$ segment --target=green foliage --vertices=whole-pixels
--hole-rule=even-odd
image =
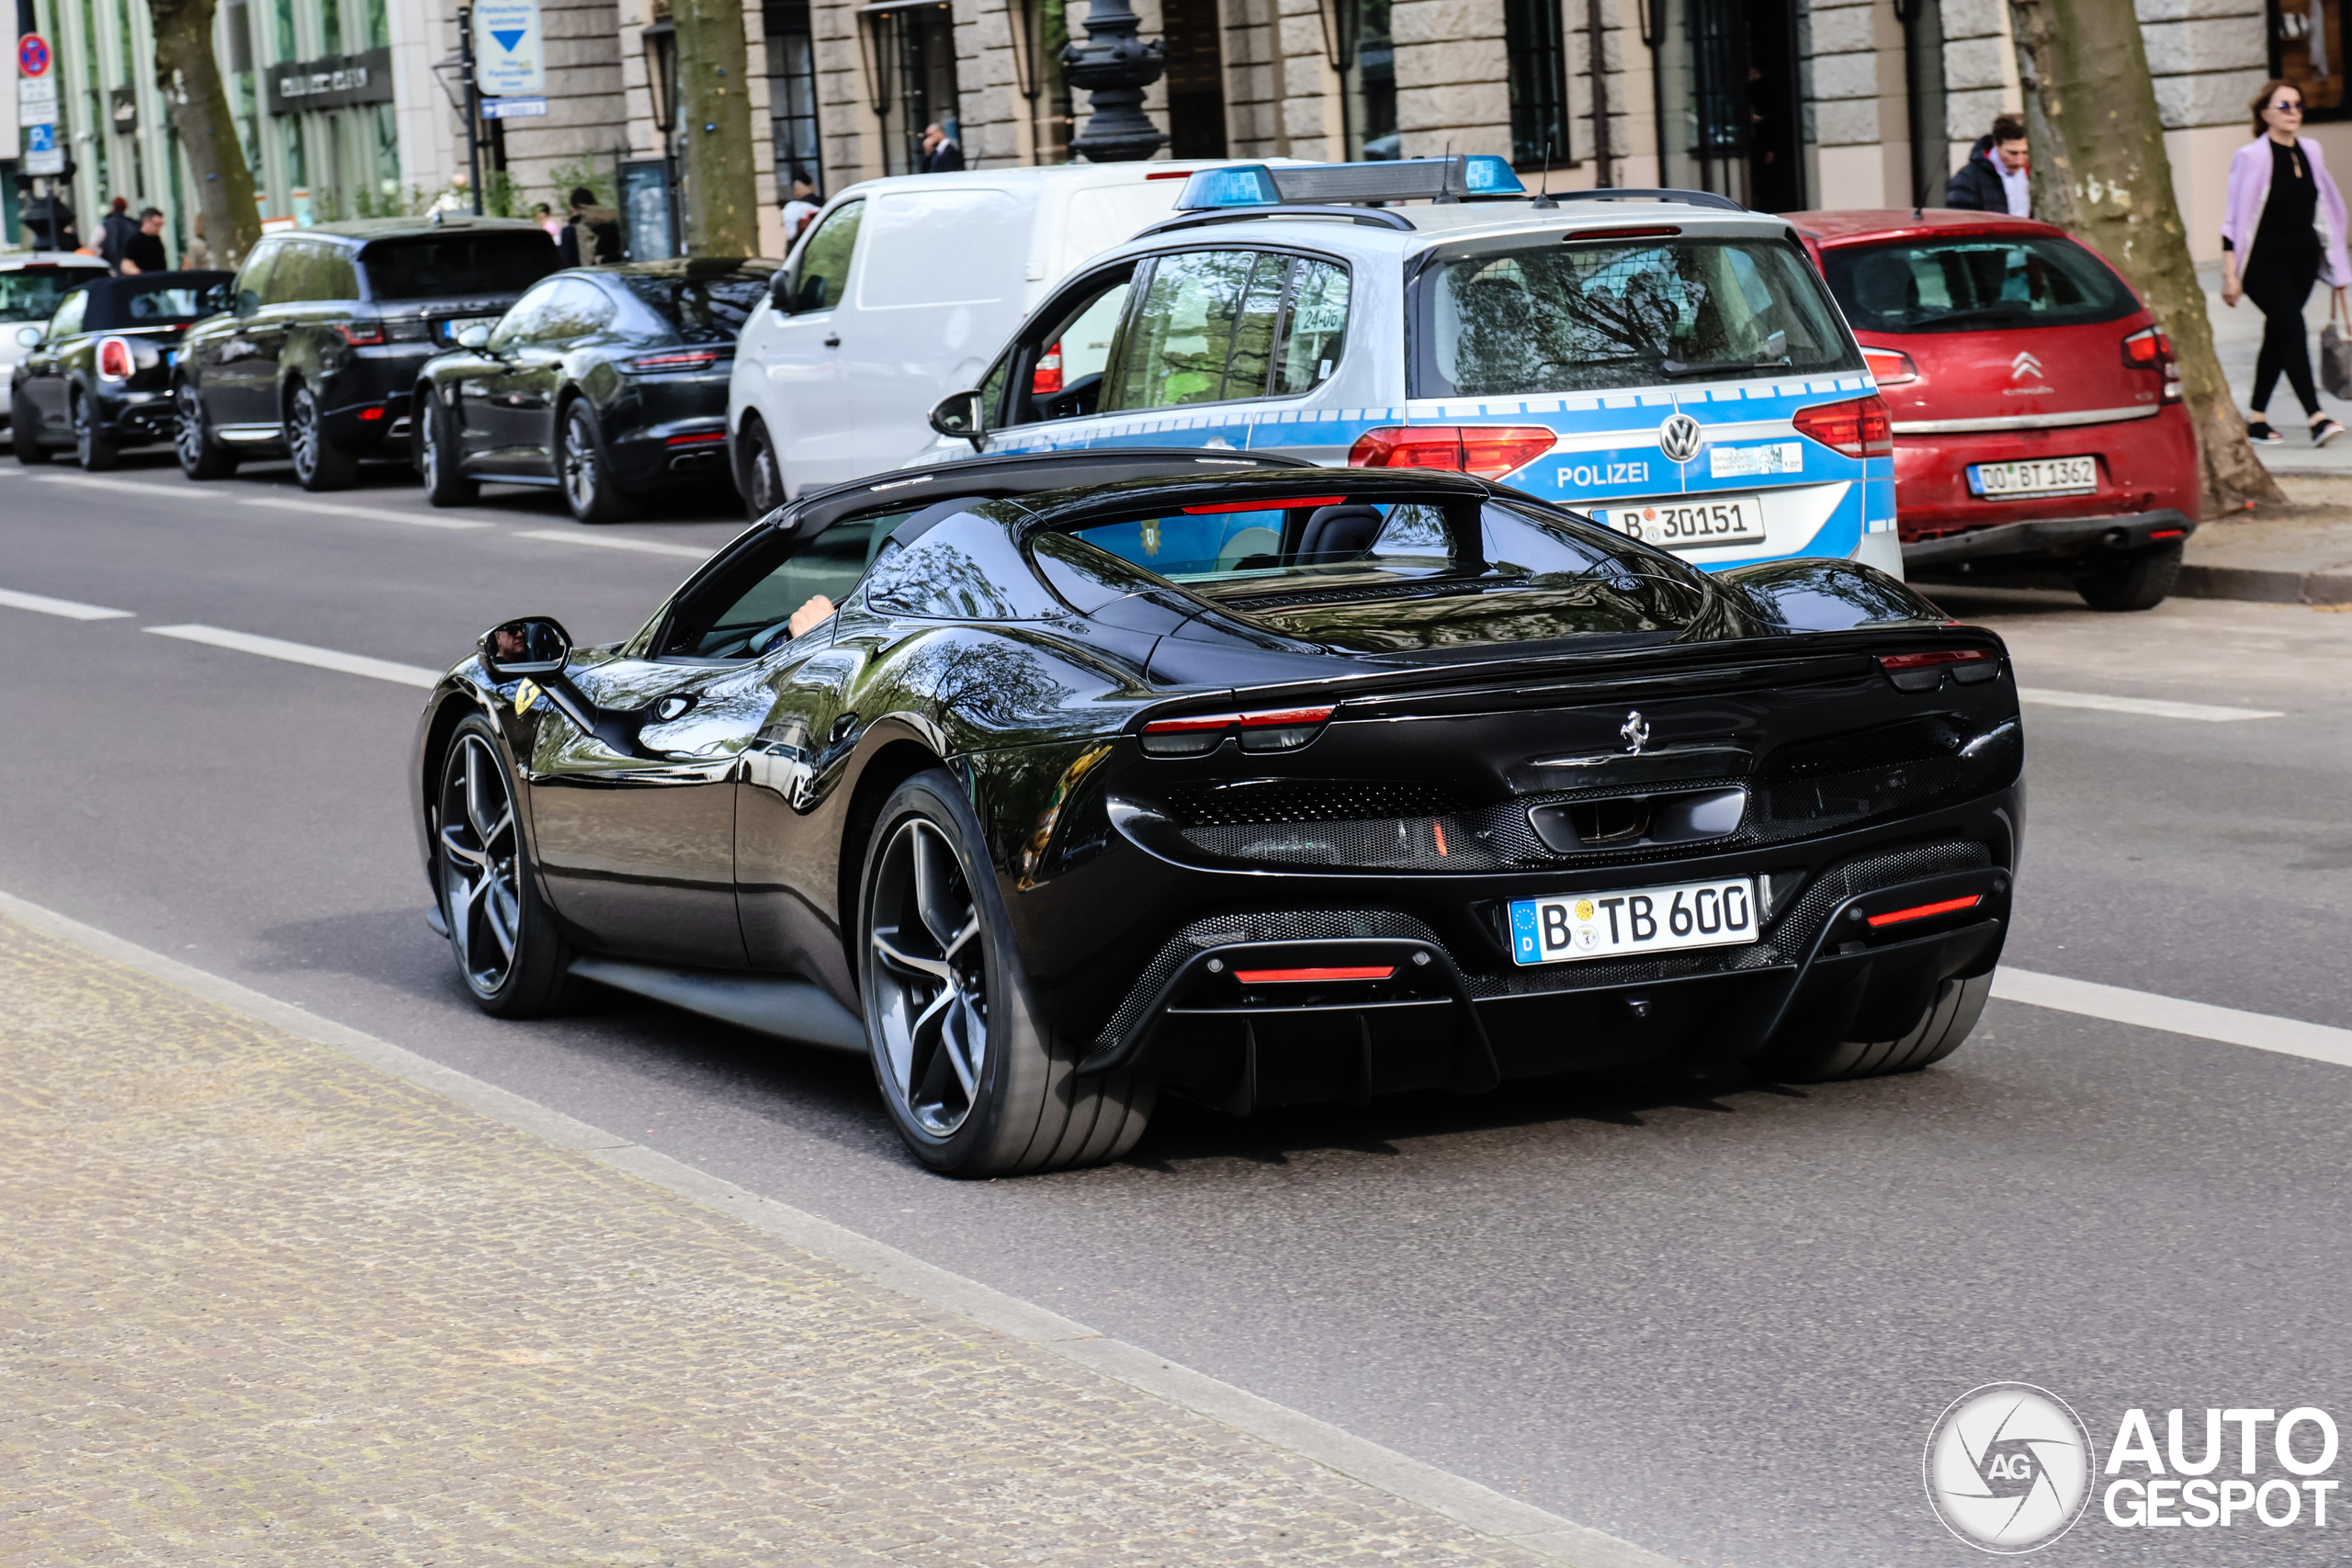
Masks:
[[[486,216],[512,218],[527,216],[528,207],[524,186],[506,170],[492,170],[485,174],[483,186],[483,209]]]
[[[550,206],[559,216],[565,211],[571,192],[575,188],[586,187],[594,193],[596,205],[616,208],[619,205],[615,182],[615,170],[611,157],[584,152],[575,162],[557,164],[549,170],[548,179],[552,193]]]

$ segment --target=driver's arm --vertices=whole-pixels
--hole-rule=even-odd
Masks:
[[[828,597],[819,594],[811,597],[790,616],[786,624],[787,637],[797,639],[835,614],[835,606]]]

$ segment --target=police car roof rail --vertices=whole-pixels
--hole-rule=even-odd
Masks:
[[[1139,239],[1168,231],[1248,220],[1304,217],[1338,220],[1408,232],[1415,231],[1415,225],[1400,212],[1385,209],[1348,206],[1300,204],[1209,209],[1189,213],[1156,223],[1138,231],[1135,238]]]
[[[1605,187],[1548,192],[1555,201],[1620,199],[1685,203],[1739,212],[1750,211],[1736,200],[1714,192],[1668,187],[1644,188]]]

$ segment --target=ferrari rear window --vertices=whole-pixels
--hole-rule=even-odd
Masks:
[[[1824,253],[1824,272],[1830,288],[1855,330],[1883,333],[1921,333],[2097,323],[2132,314],[2141,307],[2132,292],[2098,257],[2063,236],[1994,236],[1925,239],[1881,245],[1832,248]]]

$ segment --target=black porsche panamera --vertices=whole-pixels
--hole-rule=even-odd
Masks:
[[[2018,699],[2002,645],[1869,568],[1843,560],[1783,560],[1714,574],[1491,483],[1453,473],[1288,468],[1196,452],[1101,452],[978,459],[840,486],[778,509],[716,555],[624,642],[580,649],[545,618],[496,626],[432,694],[417,735],[413,797],[436,915],[479,1004],[506,1017],[548,1011],[583,977],[798,1040],[869,1053],[889,1112],[920,1160],[959,1176],[1041,1170],[1109,1160],[1131,1147],[1162,1091],[1230,1110],[1497,1085],[1510,1078],[1651,1061],[1748,1062],[1771,1076],[1811,1081],[1920,1068],[1958,1046],[1977,1019],[2003,942],[2022,823]]]

